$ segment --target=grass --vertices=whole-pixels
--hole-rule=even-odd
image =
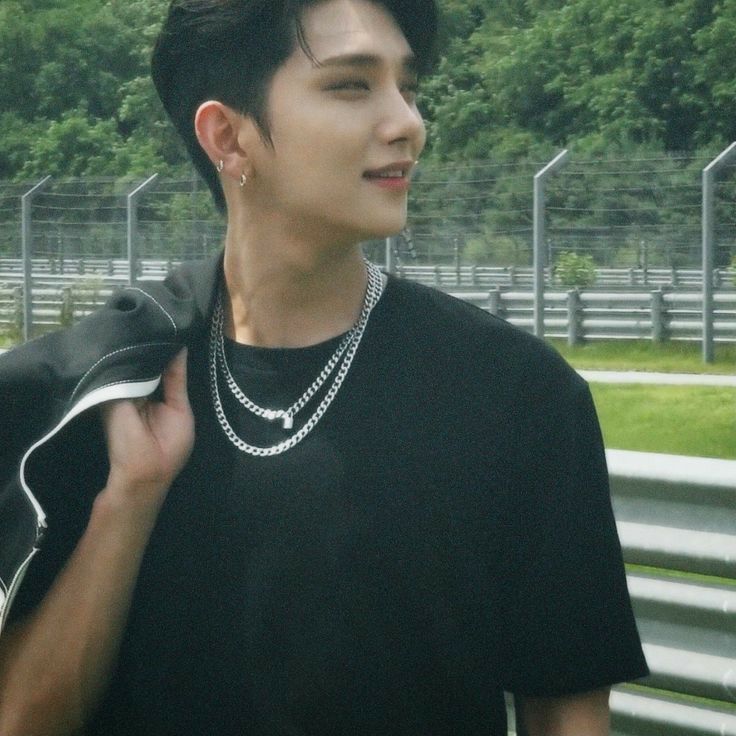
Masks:
[[[736,374],[736,344],[716,344],[715,349],[715,362],[707,365],[702,361],[700,344],[689,342],[672,342],[656,343],[644,340],[598,341],[570,347],[562,340],[550,340],[556,349],[577,369],[598,370],[623,370],[662,372],[725,374]]]
[[[592,383],[591,387],[601,423],[606,447],[611,448],[728,459],[736,459],[736,389],[724,387],[673,386]],[[736,374],[736,345],[715,345],[715,363],[705,365],[702,361],[700,344],[679,342],[655,343],[648,341],[601,341],[570,347],[563,341],[551,340],[552,344],[576,369],[719,374]]]
[[[736,459],[736,388],[689,386],[670,386],[592,383],[591,388],[603,431],[605,446],[609,448],[728,459]]]
[[[736,713],[736,706],[732,703],[699,696],[692,695],[655,688],[636,683],[621,683],[616,689],[645,696],[657,695],[668,702],[681,703],[685,705],[690,704],[694,706],[717,712]]]
[[[625,563],[626,570],[630,573],[654,577],[673,581],[684,580],[688,582],[696,584],[721,586],[736,589],[736,579],[719,577],[719,576],[708,575],[680,570],[665,569],[631,563]]]

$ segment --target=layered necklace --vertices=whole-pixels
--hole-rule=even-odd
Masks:
[[[380,270],[374,265],[366,261],[367,275],[367,285],[360,315],[354,325],[344,336],[318,375],[306,390],[288,407],[279,409],[262,407],[247,396],[234,379],[226,357],[224,338],[224,314],[222,291],[218,294],[211,323],[209,347],[209,369],[211,394],[217,419],[228,439],[238,450],[253,456],[266,457],[280,454],[292,448],[311,432],[327,410],[338,392],[348,372],[361,341],[372,311],[383,293],[384,283]],[[251,414],[266,421],[281,420],[284,430],[293,430],[295,419],[332,376],[332,381],[322,399],[302,426],[286,439],[272,446],[262,447],[249,444],[234,431],[224,411],[219,385],[223,382],[240,405]]]

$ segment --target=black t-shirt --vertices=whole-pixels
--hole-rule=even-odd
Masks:
[[[319,424],[299,445],[276,457],[254,458],[235,449],[218,424],[210,397],[206,336],[190,350],[190,395],[197,421],[193,457],[171,489],[146,552],[113,681],[88,733],[97,736],[297,735],[506,735],[503,690],[530,695],[556,695],[583,691],[643,675],[647,672],[631,612],[610,503],[601,437],[587,385],[550,349],[539,341],[476,308],[419,285],[391,278],[374,312],[344,384]],[[307,348],[274,350],[227,344],[227,354],[238,384],[257,402],[270,407],[287,407],[310,385],[340,340]],[[70,473],[85,491],[50,501],[47,548],[34,562],[16,603],[15,616],[32,606],[84,528],[91,498],[105,480],[104,446],[97,435],[95,448],[82,459],[69,458]],[[291,434],[278,423],[255,418],[226,398],[226,415],[243,438],[256,445],[270,445]],[[294,423],[296,430],[312,412],[313,402]]]

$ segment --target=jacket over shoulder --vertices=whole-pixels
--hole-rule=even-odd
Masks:
[[[221,264],[219,256],[208,261],[183,265],[162,282],[152,282],[118,290],[102,308],[68,329],[53,333],[16,347],[0,356],[0,406],[3,412],[0,427],[0,632],[27,567],[40,547],[47,521],[36,490],[27,483],[28,469],[36,451],[52,438],[62,436],[66,427],[75,417],[109,400],[147,397],[159,386],[163,369],[183,345],[206,328]]]

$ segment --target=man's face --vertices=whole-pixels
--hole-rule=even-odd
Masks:
[[[329,0],[307,8],[302,19],[306,39],[317,65],[298,47],[274,76],[269,92],[268,113],[273,149],[264,144],[253,156],[261,213],[288,218],[301,233],[331,242],[349,242],[394,234],[405,225],[410,171],[425,142],[425,129],[416,105],[416,79],[411,48],[390,14],[379,5],[365,0]]]

